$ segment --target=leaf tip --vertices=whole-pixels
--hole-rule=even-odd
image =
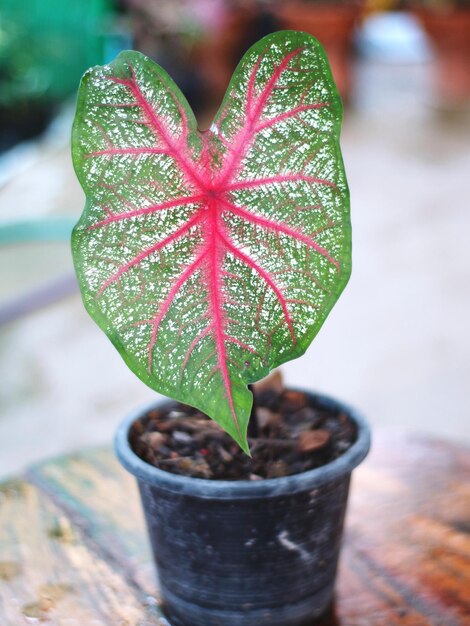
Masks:
[[[242,429],[238,428],[234,429],[233,428],[225,429],[228,433],[240,447],[242,451],[246,453],[248,457],[252,458],[250,447],[248,440],[248,431],[247,427],[249,422],[246,422],[246,427]]]
[[[246,436],[242,439],[238,441],[238,442],[241,448],[251,460],[252,456],[249,444]]]

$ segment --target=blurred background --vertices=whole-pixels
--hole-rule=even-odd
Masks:
[[[453,0],[357,0],[82,0],[73,3],[60,0],[1,0],[0,13],[0,477],[17,472],[37,460],[88,445],[110,443],[117,424],[129,410],[156,397],[127,368],[110,343],[83,310],[74,275],[69,247],[70,232],[82,209],[85,199],[72,170],[69,139],[78,80],[88,66],[108,62],[122,49],[136,48],[156,60],[172,75],[193,106],[202,129],[207,127],[221,100],[234,67],[246,49],[259,38],[278,29],[301,29],[316,35],[326,48],[346,107],[342,144],[351,190],[354,234],[353,275],[347,288],[305,357],[282,367],[287,383],[330,393],[358,407],[377,428],[400,428],[444,438],[470,442],[470,205],[470,0]]]

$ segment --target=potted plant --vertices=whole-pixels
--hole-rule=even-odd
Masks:
[[[124,466],[137,477],[156,561],[164,610],[174,626],[300,626],[322,613],[331,600],[351,470],[368,454],[369,431],[361,418],[335,400],[294,390],[258,389],[256,408],[248,385],[266,376],[272,368],[304,353],[349,279],[350,267],[349,195],[339,145],[342,107],[324,51],[316,39],[302,32],[284,31],[267,36],[249,49],[235,72],[210,130],[199,133],[195,118],[178,88],[161,68],[138,52],[124,52],[110,65],[89,70],[82,80],[73,132],[73,166],[88,197],[85,210],[73,233],[73,255],[85,306],[131,368],[148,386],[175,399],[140,411],[123,422],[116,438],[117,454]]]

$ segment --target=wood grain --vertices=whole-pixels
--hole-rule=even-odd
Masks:
[[[35,466],[25,477],[0,485],[0,625],[9,626],[37,623],[56,626],[163,626],[167,623],[158,609],[158,592],[134,480],[119,467],[110,450],[91,450]],[[470,626],[470,451],[457,446],[427,439],[382,435],[375,441],[370,458],[355,472],[334,605],[317,626]]]

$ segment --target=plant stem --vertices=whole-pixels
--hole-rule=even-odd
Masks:
[[[257,407],[256,396],[254,390],[254,386],[250,384],[248,387],[252,393],[253,397],[253,402],[247,433],[249,438],[259,438],[259,425],[257,415]]]

